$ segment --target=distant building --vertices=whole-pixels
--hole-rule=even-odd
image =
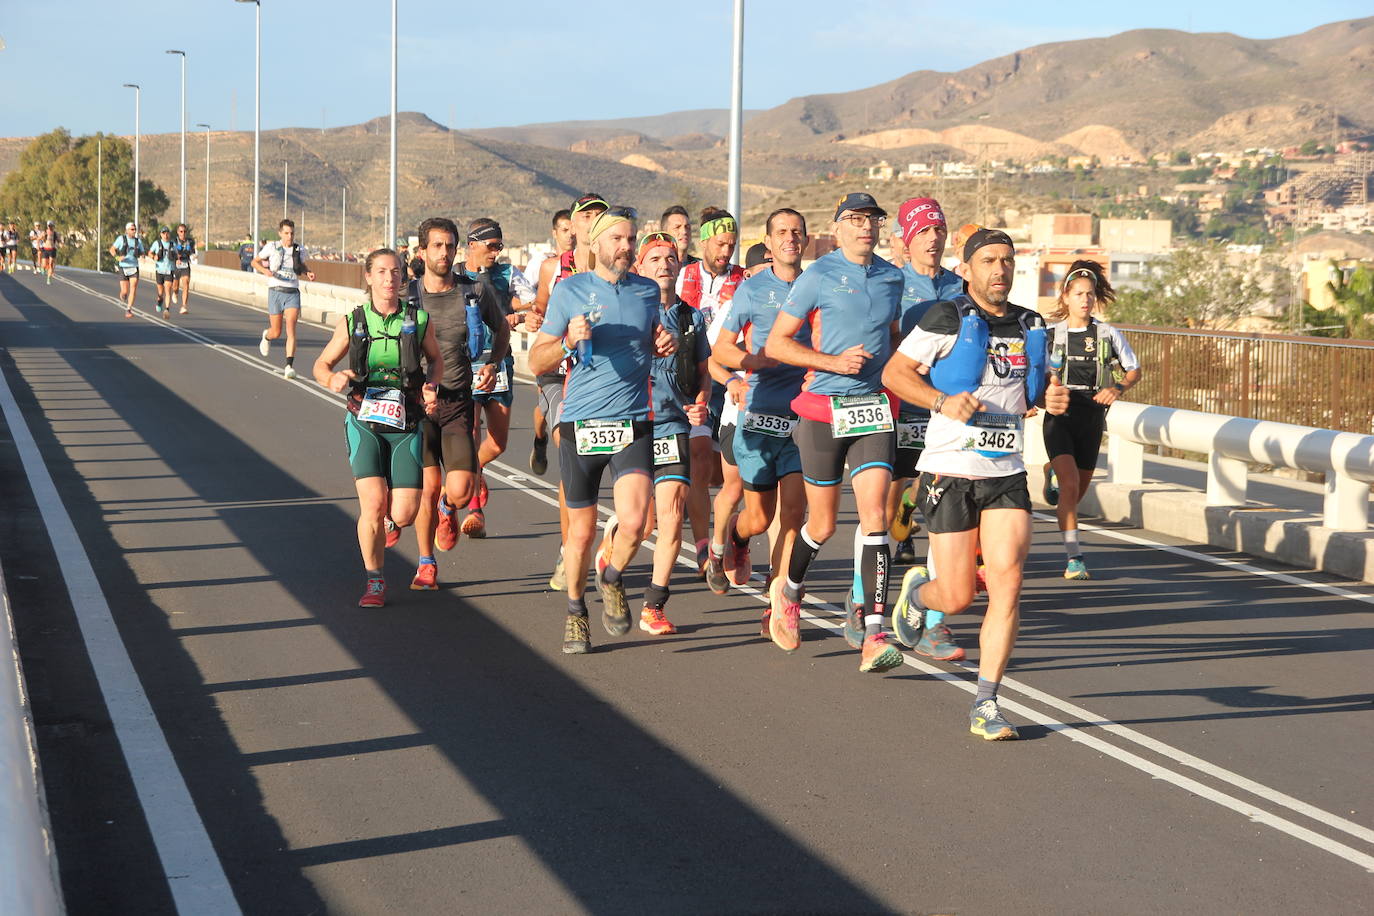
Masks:
[[[1101,247],[1113,252],[1127,252],[1154,253],[1167,251],[1171,247],[1172,221],[1165,219],[1104,219],[1099,221],[1098,242]]]
[[[1031,245],[1038,248],[1073,248],[1093,246],[1093,218],[1092,214],[1081,214],[1036,214],[1031,217]]]
[[[893,167],[885,160],[868,168],[868,176],[869,180],[889,181],[893,180],[895,172]]]
[[[964,162],[947,162],[942,165],[941,171],[943,176],[947,179],[953,179],[957,180],[966,179],[973,179],[977,177],[978,171],[974,165]]]
[[[907,178],[917,179],[934,177],[934,172],[932,166],[928,163],[920,162],[922,163],[909,163],[906,174]]]

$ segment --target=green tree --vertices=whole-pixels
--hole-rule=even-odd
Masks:
[[[1313,156],[1317,154],[1318,150],[1318,144],[1316,140],[1312,139],[1308,139],[1300,146],[1299,151],[1302,156]]]
[[[1172,163],[1178,165],[1187,165],[1192,163],[1193,159],[1192,155],[1185,150],[1178,150],[1173,154]]]
[[[1254,310],[1264,300],[1264,291],[1254,272],[1231,264],[1223,247],[1205,243],[1191,243],[1175,250],[1168,258],[1154,264],[1152,272],[1142,289],[1123,291],[1110,311],[1110,319],[1115,322],[1172,327],[1201,327],[1226,328]]]
[[[1365,340],[1374,339],[1374,270],[1361,264],[1348,274],[1333,259],[1330,263],[1330,278],[1325,287],[1335,300],[1333,308],[1321,311],[1304,302],[1303,315],[1304,326],[1321,329],[1305,332],[1315,336]]]
[[[63,240],[57,259],[60,264],[92,268],[96,265],[96,251],[107,248],[133,211],[133,172],[131,143],[112,135],[87,136],[75,141],[65,129],[58,129],[34,139],[21,153],[18,167],[7,175],[0,189],[0,213],[20,221],[53,220]],[[168,197],[159,187],[145,178],[140,181],[140,227],[146,232],[168,208]],[[99,189],[103,198],[103,225],[97,228],[97,152],[100,146]]]

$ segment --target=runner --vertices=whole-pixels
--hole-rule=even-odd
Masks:
[[[551,224],[555,251],[552,256],[539,257],[537,261],[532,260],[524,272],[527,278],[533,278],[537,286],[536,305],[525,318],[526,331],[536,333],[543,321],[542,309],[546,306],[550,285],[557,279],[558,259],[573,249],[575,240],[570,209],[555,212]],[[539,393],[533,408],[533,443],[529,464],[534,473],[542,476],[547,470],[548,425],[550,417],[546,408],[550,403],[544,392],[545,380],[536,380]],[[561,374],[547,381],[558,386],[560,401],[562,378]],[[546,278],[544,271],[544,264],[554,262]]]
[[[752,573],[748,540],[769,530],[776,516],[780,524],[772,545],[768,572],[769,586],[781,573],[805,517],[806,503],[800,455],[791,434],[798,421],[791,404],[802,388],[806,370],[781,363],[767,355],[764,345],[797,276],[808,239],[804,216],[785,207],[767,216],[764,241],[772,264],[742,283],[725,311],[713,348],[714,361],[726,368],[746,370],[745,380],[731,384],[732,396],[737,386],[743,393],[738,406],[743,416],[733,435],[733,453],[742,479],[744,510],[726,520],[727,561],[735,584],[744,584]],[[762,632],[787,652],[799,647],[798,619],[776,618],[766,609],[762,621]],[[809,340],[805,327],[799,332]]]
[[[155,263],[155,277],[157,298],[156,311],[161,314],[164,308],[164,302],[170,303],[170,298],[175,285],[175,252],[172,244],[170,227],[164,226],[159,229],[159,237],[151,244],[149,253]]]
[[[774,580],[770,589],[771,615],[789,632],[796,626],[806,573],[822,545],[834,534],[846,459],[863,534],[862,554],[856,558],[866,602],[846,615],[845,636],[850,645],[861,650],[860,672],[885,671],[902,664],[902,653],[887,641],[882,627],[886,606],[889,565],[887,495],[892,475],[895,447],[894,404],[882,390],[881,371],[893,349],[904,283],[902,273],[872,252],[887,214],[868,193],[851,193],[840,201],[834,215],[837,249],[819,258],[796,280],[767,338],[766,353],[781,362],[808,369],[805,388],[791,404],[800,419],[794,435],[800,453],[809,516],[791,551],[785,575]],[[810,325],[810,346],[794,339],[805,323]]]
[[[44,231],[43,223],[35,219],[33,226],[28,235],[30,245],[32,252],[32,272],[36,274],[41,271],[41,248]]]
[[[0,234],[0,238],[3,242],[3,269],[7,269],[12,275],[17,269],[17,253],[19,238],[16,222],[10,221]]]
[[[172,298],[172,304],[177,305],[177,288],[180,292],[180,307],[179,314],[184,315],[188,314],[189,292],[192,258],[197,254],[196,242],[189,234],[189,228],[184,222],[177,226],[173,244],[175,252],[174,275]]]
[[[124,234],[116,238],[110,247],[109,252],[116,260],[116,270],[120,276],[120,288],[119,297],[126,307],[125,318],[132,318],[139,279],[139,268],[138,259],[146,254],[146,248],[142,239],[138,234],[136,224],[128,221]]]
[[[902,268],[905,280],[900,326],[903,337],[913,329],[920,318],[933,302],[952,299],[963,292],[963,278],[941,266],[948,234],[947,222],[938,202],[931,198],[914,198],[903,203],[899,209],[897,230],[900,234],[894,241],[894,248],[902,251],[906,260]],[[895,562],[909,564],[917,560],[911,536],[921,528],[912,520],[916,508],[913,482],[929,417],[929,411],[904,403],[900,406],[894,479],[889,494],[890,532],[896,543]]]
[[[554,288],[545,322],[529,355],[530,370],[536,374],[550,373],[566,355],[576,352],[580,358],[569,372],[560,421],[560,467],[569,519],[564,549],[568,599],[563,652],[580,654],[592,650],[584,598],[587,564],[597,523],[597,501],[603,473],[610,469],[617,526],[609,561],[599,567],[596,581],[603,599],[603,624],[611,635],[624,635],[632,625],[621,574],[634,557],[644,534],[652,485],[652,430],[650,392],[651,358],[675,353],[675,340],[658,322],[660,293],[656,282],[629,272],[635,254],[635,215],[629,208],[610,208],[598,216],[586,234],[596,256],[594,270],[567,278]]]
[[[519,269],[508,263],[496,263],[504,246],[503,234],[499,223],[489,218],[479,218],[469,223],[464,270],[467,276],[492,289],[502,310],[502,322],[506,324],[508,334],[524,321],[526,310],[516,306],[534,303],[536,293]],[[488,501],[489,491],[480,469],[501,456],[507,447],[514,392],[514,363],[508,347],[505,359],[496,363],[496,381],[489,390],[475,390],[473,396],[480,410],[475,418],[475,436],[484,424],[487,434],[480,439],[478,458],[478,488],[467,507],[469,514],[462,521],[462,533],[477,538],[485,537],[484,509]],[[491,332],[488,328],[482,351],[473,365],[483,366],[489,357]]]
[[[296,349],[296,327],[300,312],[300,279],[314,280],[316,275],[305,267],[303,249],[294,240],[295,223],[289,219],[283,219],[278,225],[279,241],[265,242],[253,262],[254,269],[267,277],[269,328],[263,332],[258,348],[262,357],[266,358],[270,351],[270,342],[281,337],[284,323],[286,338],[286,360],[283,376],[289,380],[298,377],[293,365]]]
[[[691,218],[686,208],[680,205],[673,205],[666,209],[661,216],[660,225],[662,229],[672,235],[675,241],[681,268],[701,260],[690,254],[692,226]]]
[[[40,269],[47,274],[46,283],[50,285],[54,275],[56,250],[60,242],[60,237],[56,231],[54,222],[49,220],[39,241]]]
[[[1048,462],[1045,467],[1044,498],[1055,507],[1067,557],[1065,580],[1090,579],[1078,540],[1078,507],[1095,471],[1109,407],[1141,378],[1140,364],[1124,335],[1116,328],[1092,316],[1099,305],[1115,302],[1115,294],[1100,263],[1087,259],[1075,261],[1068,271],[1052,319],[1057,322],[1051,327],[1052,372],[1057,368],[1070,394],[1069,409],[1060,416],[1046,416],[1042,429]],[[1117,381],[1114,370],[1119,368],[1125,374]]]
[[[436,411],[426,424],[424,476],[424,489],[416,519],[416,535],[420,561],[411,588],[421,590],[437,589],[437,565],[433,555],[435,547],[444,552],[454,549],[459,537],[455,507],[467,505],[477,491],[477,448],[474,436],[476,409],[473,393],[477,389],[488,390],[495,385],[497,369],[509,352],[509,329],[493,290],[454,269],[459,237],[457,226],[447,218],[429,218],[420,224],[417,234],[417,252],[426,265],[422,275],[409,284],[408,301],[428,312],[443,362],[443,374],[437,393]],[[483,327],[482,336],[469,335],[469,307],[476,311]],[[387,536],[390,545],[400,538],[394,519]],[[487,361],[475,370],[475,360],[488,350]]]
[[[678,267],[676,239],[665,231],[649,233],[640,243],[636,272],[657,282],[660,294],[659,324],[676,338],[679,350],[671,355],[654,357],[652,373],[653,460],[653,503],[646,532],[654,529],[653,516],[658,516],[651,583],[646,590],[639,628],[656,636],[677,632],[664,611],[670,594],[670,578],[681,548],[685,504],[690,482],[689,432],[692,426],[705,423],[709,390],[707,331],[701,312],[680,301],[674,291]],[[598,566],[607,564],[614,537],[614,526],[608,526]]]
[[[691,433],[693,478],[688,507],[699,568],[717,594],[725,594],[729,585],[718,561],[713,580],[709,561],[712,549],[724,550],[723,539],[726,518],[737,506],[741,491],[737,474],[729,462],[730,485],[726,485],[726,465],[718,456],[723,446],[723,416],[726,412],[725,386],[731,374],[714,364],[711,369],[713,380],[708,424],[694,427]],[[679,298],[701,311],[710,336],[715,332],[714,320],[722,305],[730,301],[744,277],[743,269],[731,263],[738,241],[738,224],[732,215],[720,208],[708,208],[702,212],[698,238],[702,258],[685,265],[679,274],[676,288]],[[712,527],[712,505],[709,488],[714,483],[723,486],[716,500],[723,508]],[[720,562],[721,553],[714,554]]]
[[[1018,731],[1000,712],[996,695],[1018,631],[1020,590],[1031,534],[1031,506],[1022,456],[1023,416],[1039,402],[1053,415],[1068,409],[1069,391],[1047,376],[1045,324],[1037,313],[1008,302],[1014,271],[1014,245],[1003,231],[983,228],[971,235],[963,252],[968,269],[967,295],[933,305],[903,341],[882,375],[885,385],[905,401],[933,411],[919,468],[920,506],[927,520],[934,578],[929,580],[919,566],[907,571],[892,618],[895,635],[904,645],[915,646],[929,630],[945,631],[944,616],[967,610],[975,594],[975,551],[980,540],[986,567],[988,602],[981,630],[977,693],[969,719],[971,732],[988,740],[1015,739]],[[918,367],[929,367],[929,378],[919,373]]]
[[[574,239],[574,248],[563,253],[556,262],[551,259],[542,265],[538,293],[532,312],[537,316],[533,330],[537,330],[547,312],[548,303],[552,288],[563,279],[593,269],[595,260],[589,240],[590,228],[595,219],[609,207],[599,194],[588,193],[575,200],[570,210],[571,227]],[[561,449],[561,441],[559,417],[567,371],[571,364],[571,358],[566,358],[549,371],[536,375],[543,412],[551,420],[553,443]],[[559,511],[561,543],[567,544],[569,527],[564,485],[560,479],[559,490]],[[565,591],[567,587],[562,548],[549,582],[552,591]],[[543,451],[547,448],[536,442],[536,447]]]
[[[396,251],[381,248],[369,254],[364,264],[368,302],[342,318],[312,369],[315,381],[335,392],[348,392],[345,428],[351,467],[360,504],[357,534],[367,578],[359,606],[372,608],[385,606],[384,551],[384,518],[391,517],[404,526],[415,518],[421,497],[424,455],[422,419],[436,409],[436,389],[444,367],[427,312],[400,301],[401,263]],[[346,357],[350,360],[346,370],[335,371],[333,367]]]

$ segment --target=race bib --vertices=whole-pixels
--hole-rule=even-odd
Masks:
[[[503,367],[498,370],[495,385],[490,393],[503,393],[510,390],[510,375],[507,368]]]
[[[575,433],[576,451],[578,455],[613,455],[628,447],[633,440],[633,430],[631,421],[599,420],[575,420]]]
[[[790,436],[798,421],[795,417],[788,417],[756,413],[746,412],[741,426],[743,430],[757,433],[777,438],[786,438]]]
[[[886,396],[881,394],[871,395],[835,396],[830,397],[832,418],[831,423],[833,435],[838,438],[855,437],[878,433],[890,432],[895,429],[890,405]]]
[[[897,425],[897,449],[924,449],[928,423],[927,419],[907,421],[899,421]]]
[[[388,388],[367,388],[357,414],[359,421],[377,423],[401,430],[406,428],[406,412],[401,390]]]
[[[139,269],[137,265],[123,265],[119,265],[121,273],[125,277],[133,277],[138,275]]]
[[[966,424],[970,434],[966,440],[964,447],[988,458],[999,458],[1023,452],[1023,417],[1011,414],[975,413]]]
[[[673,435],[653,439],[653,463],[655,467],[679,463],[681,459],[677,435]]]

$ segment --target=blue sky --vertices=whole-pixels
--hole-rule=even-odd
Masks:
[[[732,0],[674,4],[611,3],[598,0],[485,4],[400,0],[400,106],[465,129],[567,119],[624,117],[729,105]],[[1176,0],[1134,5],[1079,2],[993,4],[982,19],[954,18],[963,5],[891,0],[836,2],[746,0],[746,106],[768,108],[797,95],[862,88],[920,69],[955,70],[1035,44],[1115,34],[1132,28],[1172,28],[1197,32],[1232,31],[1253,38],[1272,38],[1371,13],[1369,3],[1320,0],[1285,5],[1219,0],[1205,4]],[[0,136],[27,136],[62,125],[75,132],[132,132],[133,100],[125,81],[143,85],[142,127],[147,134],[179,128],[179,60],[163,52],[172,47],[188,51],[188,122],[250,129],[253,109],[253,7],[228,0],[182,0],[174,4],[0,0],[0,79],[9,88],[0,117]],[[388,111],[390,37],[388,0],[263,0],[263,128],[353,124]],[[610,69],[624,76],[590,85]],[[48,86],[40,99],[27,89]]]

